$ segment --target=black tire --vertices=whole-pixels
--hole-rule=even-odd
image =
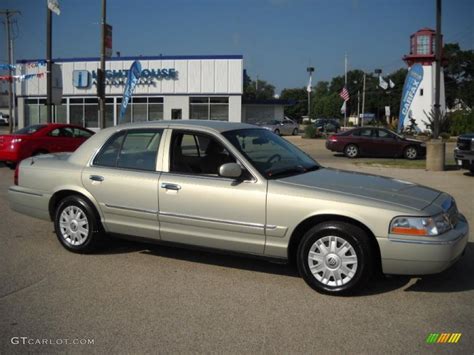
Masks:
[[[372,275],[374,271],[375,259],[375,253],[371,245],[371,241],[365,231],[354,225],[344,222],[333,221],[335,222],[326,222],[316,225],[305,233],[298,247],[297,256],[297,264],[299,272],[308,285],[318,292],[334,295],[346,295],[351,294],[360,289],[365,285]],[[322,259],[321,264],[318,260],[315,265],[313,260],[309,260],[310,250],[318,250],[317,243],[325,244],[328,239],[335,242],[335,253],[330,252],[325,257],[317,256]],[[339,257],[338,252],[342,253],[346,261]],[[355,255],[356,264],[350,262],[349,259],[354,259]],[[327,249],[331,252],[331,241],[330,241]],[[315,274],[311,271],[311,267],[315,270]],[[332,263],[334,263],[334,268],[330,268]],[[339,280],[336,280],[337,274],[339,274]],[[317,271],[321,266],[323,270]],[[318,255],[315,251],[312,255]],[[323,279],[318,281],[317,277]],[[345,248],[349,249],[344,252]]]
[[[103,239],[103,232],[100,223],[100,219],[94,207],[86,200],[82,197],[77,195],[71,195],[61,200],[57,207],[55,212],[54,223],[55,231],[59,241],[68,250],[77,253],[89,253],[95,250],[100,246]],[[65,222],[63,212],[69,208],[73,211],[81,212],[78,218],[74,218],[70,225],[75,221],[77,225],[74,230],[71,226],[69,232],[73,232],[68,235],[68,230],[61,227],[60,223],[62,218]],[[87,235],[78,235],[80,231],[79,228],[84,216],[86,222]],[[80,240],[82,236],[82,240],[79,244],[74,244],[76,236]]]
[[[295,128],[292,133],[292,135],[296,136],[296,134],[297,136],[299,132],[297,128]]]
[[[474,175],[474,168],[473,168],[469,169],[469,170],[472,175]]]
[[[280,136],[280,130],[279,129],[275,129],[274,133],[279,136]]]
[[[44,150],[37,150],[39,151],[35,151],[32,155],[32,156],[36,156],[41,155],[48,154],[48,151]]]
[[[16,168],[17,163],[11,162],[5,162],[5,165],[12,170],[15,170]]]
[[[406,147],[403,154],[405,158],[409,160],[413,160],[417,159],[419,155],[418,150],[415,146],[410,146]]]
[[[358,157],[359,155],[359,149],[357,145],[353,144],[349,144],[345,146],[344,151],[344,155],[347,157],[352,159]]]

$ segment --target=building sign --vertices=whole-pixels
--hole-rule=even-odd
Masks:
[[[152,85],[157,80],[178,80],[178,72],[173,68],[164,68],[162,69],[143,69],[141,72],[140,78],[137,85]],[[73,70],[73,84],[75,88],[86,89],[92,85],[96,85],[97,81],[97,71],[93,70],[92,72],[85,70]],[[126,83],[129,70],[105,70],[105,77],[106,85],[121,86],[125,85]]]

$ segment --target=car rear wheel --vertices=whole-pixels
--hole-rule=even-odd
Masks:
[[[359,148],[354,144],[348,144],[344,149],[344,154],[349,158],[356,158],[358,155],[359,157]]]
[[[368,235],[360,228],[347,222],[325,222],[315,226],[306,232],[299,245],[297,255],[297,263],[300,274],[309,286],[319,292],[337,295],[350,294],[361,288],[369,279],[373,272],[374,266],[374,255]]]
[[[413,146],[408,146],[404,151],[404,156],[406,159],[413,160],[417,158],[418,156],[418,150]]]
[[[59,203],[56,210],[54,222],[56,235],[61,243],[67,250],[78,253],[86,253],[95,250],[99,245],[102,238],[102,234],[97,215],[90,203],[80,196],[68,196]]]
[[[299,132],[297,128],[295,128],[292,133],[294,135],[298,135]]]

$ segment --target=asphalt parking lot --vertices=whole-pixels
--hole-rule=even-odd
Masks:
[[[352,297],[332,297],[318,294],[308,287],[292,267],[252,259],[122,241],[111,241],[108,250],[92,255],[75,255],[64,250],[56,240],[51,223],[33,219],[10,211],[7,201],[7,189],[13,179],[13,171],[0,165],[0,353],[49,352],[140,353],[208,352],[221,353],[364,353],[453,352],[472,353],[474,346],[474,236],[472,232],[469,246],[465,256],[451,268],[441,274],[422,278],[394,277],[380,279],[363,294]],[[326,166],[378,174],[413,181],[452,193],[474,229],[474,177],[464,171],[456,170],[434,173],[418,169],[399,169],[356,166],[346,159],[325,151],[322,141],[291,139]],[[441,332],[463,333],[458,344],[425,344],[428,334]],[[23,345],[16,337],[45,340],[52,344]],[[65,345],[64,339],[92,340],[93,344]]]

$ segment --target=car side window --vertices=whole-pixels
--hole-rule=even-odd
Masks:
[[[114,136],[106,142],[99,153],[94,160],[93,164],[99,166],[113,167],[139,170],[152,171],[156,171],[156,158],[162,135],[162,130],[131,130],[126,132],[122,132]]]
[[[93,133],[83,129],[78,128],[74,128],[74,137],[79,138],[88,138],[92,136],[93,134]]]
[[[173,132],[170,151],[170,172],[194,174],[211,175],[218,176],[218,169],[223,164],[236,161],[235,159],[223,145],[215,139],[205,134],[175,131]]]
[[[393,139],[396,137],[393,134],[387,131],[383,130],[378,130],[378,137],[380,138],[389,139]]]
[[[73,131],[71,128],[67,127],[59,127],[61,128],[57,128],[51,131],[48,135],[52,137],[73,137]]]
[[[362,137],[368,138],[372,137],[372,129],[362,129],[359,131],[360,133],[359,135]]]

